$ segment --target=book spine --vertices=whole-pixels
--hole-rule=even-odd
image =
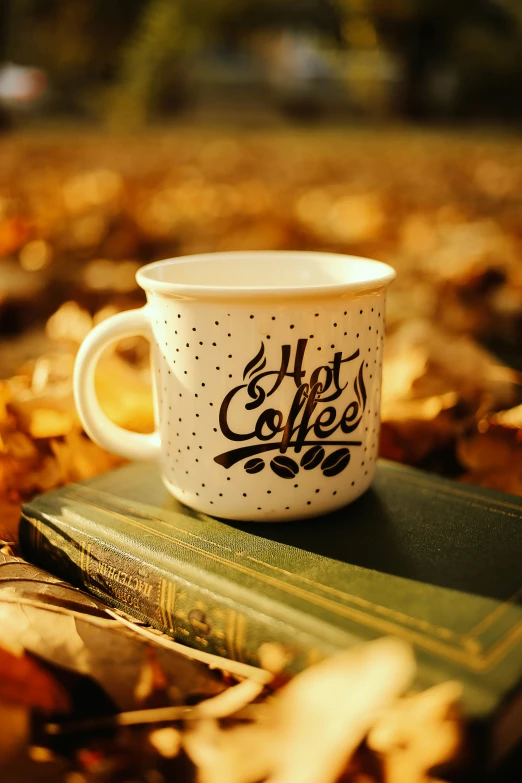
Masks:
[[[87,530],[31,513],[24,512],[20,523],[19,536],[23,557],[75,586],[85,589],[108,605],[167,634],[179,642],[210,653],[256,666],[260,665],[259,650],[264,643],[277,643],[284,646],[287,661],[286,674],[292,675],[339,649],[320,637],[222,595],[180,575],[165,572],[155,564],[147,563],[106,542]]]

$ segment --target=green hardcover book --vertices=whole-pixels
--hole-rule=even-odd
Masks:
[[[289,651],[289,669],[294,672],[339,649],[384,634],[394,634],[414,644],[419,662],[419,685],[424,687],[451,677],[464,682],[464,708],[477,725],[488,726],[495,755],[504,755],[522,736],[522,608],[520,604],[522,559],[522,499],[459,484],[390,462],[380,461],[372,488],[361,498],[334,515],[300,523],[258,524],[237,523],[211,518],[189,510],[170,497],[153,465],[134,464],[89,481],[43,494],[24,506],[20,532],[24,557],[187,644],[256,665],[259,647],[268,640],[283,643]]]

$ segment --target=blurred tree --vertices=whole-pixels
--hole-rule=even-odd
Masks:
[[[198,37],[198,30],[191,25],[186,4],[183,0],[174,3],[169,0],[149,0],[142,10],[137,26],[131,37],[130,42],[124,47],[120,70],[116,84],[108,93],[106,115],[111,124],[135,127],[141,125],[148,119],[163,79],[163,72],[167,62],[194,44]]]
[[[328,0],[303,0],[298,4],[269,0],[260,3],[255,0],[127,0],[123,3],[100,0],[1,0],[8,21],[3,26],[7,56],[20,63],[37,66],[48,72],[54,98],[52,108],[72,110],[98,109],[112,122],[139,124],[149,118],[166,81],[172,92],[178,91],[178,100],[182,97],[184,72],[180,65],[185,55],[214,42],[234,45],[250,30],[261,27],[278,26],[306,27],[336,36],[338,29],[335,14]],[[104,85],[113,87],[102,96]]]
[[[519,0],[397,0],[335,0],[343,17],[342,30],[348,46],[382,46],[393,52],[401,66],[400,88],[397,101],[399,113],[413,119],[422,119],[441,110],[434,99],[434,80],[444,72],[456,76],[464,83],[459,97],[462,104],[472,97],[468,93],[480,85],[499,88],[502,82],[509,92],[520,75],[522,67],[522,25],[513,23],[516,18],[522,21],[522,5]],[[479,91],[484,108],[495,103],[495,94]]]
[[[221,43],[233,47],[238,45],[248,33],[261,28],[306,28],[333,36],[339,35],[338,19],[333,7],[327,0],[302,0],[299,4],[283,3],[279,0],[264,0],[263,4],[255,0],[177,0],[176,4],[170,0],[151,0],[143,6],[135,31],[123,52],[121,71],[116,88],[111,93],[108,115],[111,121],[121,125],[139,125],[149,117],[154,108],[167,73],[175,72],[178,77],[178,101],[183,100],[183,71],[180,67],[183,57],[197,49]]]
[[[118,61],[118,53],[135,25],[143,0],[125,0],[125,3],[109,2],[105,0],[4,0],[7,8],[7,37],[6,56],[18,63],[40,67],[50,76],[53,108],[81,109],[100,85],[114,77]]]
[[[167,92],[172,105],[179,105],[187,93],[191,54],[220,45],[228,51],[238,48],[253,30],[266,29],[307,30],[360,53],[391,52],[400,66],[401,75],[396,102],[400,113],[414,119],[436,114],[458,84],[459,95],[453,101],[475,112],[495,111],[500,104],[522,114],[520,102],[512,100],[513,86],[522,76],[522,0],[302,0],[298,3],[283,0],[127,0],[120,2],[102,0],[0,0],[0,53],[18,63],[39,66],[48,72],[55,108],[97,111],[114,123],[136,125],[147,121]]]
[[[481,14],[471,15],[465,19],[456,31],[453,43],[462,83],[459,105],[462,115],[483,116],[502,120],[519,119],[522,115],[522,103],[518,98],[519,86],[522,80],[522,9],[514,3],[486,4]]]

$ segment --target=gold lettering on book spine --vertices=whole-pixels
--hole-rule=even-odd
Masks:
[[[104,578],[119,583],[133,592],[141,594],[144,598],[150,598],[153,590],[153,584],[145,581],[140,578],[106,563],[98,559],[96,573]],[[91,557],[91,543],[87,547],[83,543],[80,553],[80,568],[84,571],[89,568]]]
[[[170,632],[173,633],[175,628],[174,610],[175,598],[176,587],[174,583],[169,581],[167,584],[167,591],[166,612],[168,620],[168,627]]]
[[[227,620],[225,630],[225,638],[227,645],[229,658],[240,661],[244,659],[244,647],[246,624],[246,620],[245,616],[233,610],[229,610],[227,614]]]
[[[165,629],[168,627],[165,608],[166,604],[166,591],[167,583],[165,579],[160,579],[159,605],[159,609],[161,621],[163,628]]]
[[[85,542],[81,540],[79,548],[79,565],[82,581],[84,585],[86,582],[85,578],[84,563],[84,558]]]
[[[82,541],[80,547],[80,569],[82,574],[83,584],[87,586],[90,582],[90,575],[89,570],[91,561],[91,557],[92,543],[86,541]]]

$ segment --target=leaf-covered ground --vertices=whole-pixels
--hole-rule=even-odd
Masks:
[[[119,461],[87,440],[79,424],[72,401],[71,374],[77,346],[93,325],[117,310],[143,302],[133,276],[141,263],[182,253],[250,249],[313,249],[364,255],[390,262],[399,272],[389,296],[383,392],[381,454],[466,480],[522,494],[522,416],[520,379],[522,335],[522,145],[513,137],[411,130],[245,131],[181,128],[136,135],[104,136],[97,132],[53,131],[3,137],[0,146],[0,427],[0,539],[15,541],[20,501],[39,491],[109,469]],[[70,608],[76,596],[5,554],[1,598],[0,762],[8,760],[3,779],[86,781],[199,779],[204,781],[257,780],[270,775],[279,780],[334,780],[344,769],[345,780],[425,780],[429,765],[454,754],[459,738],[453,707],[458,694],[451,684],[418,700],[399,699],[412,665],[407,649],[382,648],[328,667],[274,701],[270,713],[255,710],[231,726],[212,715],[196,713],[192,727],[176,719],[135,729],[120,726],[94,735],[78,728],[86,695],[74,689],[88,677],[92,717],[148,706],[187,704],[187,687],[218,700],[229,681],[126,635],[113,618],[99,617],[97,606]],[[146,343],[132,338],[103,360],[97,380],[103,407],[116,422],[145,432],[153,424]],[[49,713],[80,733],[78,741],[49,741]],[[373,692],[377,704],[391,703],[378,724],[367,718]],[[333,744],[315,742],[319,727]],[[341,723],[344,734],[332,742]]]

